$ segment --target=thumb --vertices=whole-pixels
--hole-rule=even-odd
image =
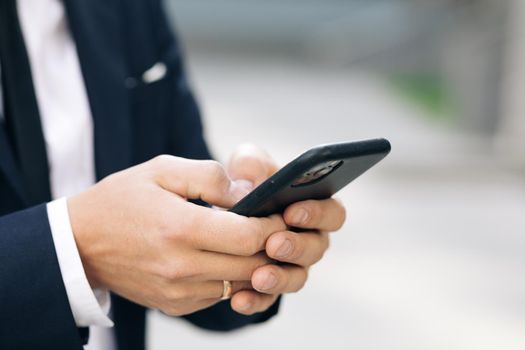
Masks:
[[[251,144],[241,144],[233,153],[228,164],[228,174],[234,179],[245,179],[251,181],[257,186],[278,170],[278,166],[266,151],[259,147]]]
[[[156,183],[164,189],[187,199],[200,199],[210,204],[226,208],[230,208],[241,198],[249,192],[247,183],[244,181],[232,181],[221,164],[215,161],[207,160],[193,160],[167,155],[161,155],[146,163],[152,168],[153,179]]]
[[[234,180],[230,189],[236,201],[240,200],[252,191],[254,187],[254,184],[250,181],[241,179],[239,180]]]

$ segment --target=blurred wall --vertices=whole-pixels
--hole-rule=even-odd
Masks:
[[[511,3],[507,38],[508,42],[507,58],[505,66],[505,77],[503,85],[503,91],[502,120],[497,141],[501,155],[510,163],[525,169],[525,56],[525,2],[521,0],[513,0]]]
[[[499,129],[501,104],[501,82],[508,0],[373,0],[282,0],[278,1],[232,0],[166,0],[166,6],[192,50],[238,55],[285,56],[291,59],[318,65],[331,66],[337,69],[367,69],[384,74],[387,79],[391,75],[420,79],[431,77],[448,98],[443,102],[451,105],[448,109],[455,121],[454,125],[466,131],[491,136]]]

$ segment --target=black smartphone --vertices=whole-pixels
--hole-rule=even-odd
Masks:
[[[261,217],[283,212],[286,207],[296,202],[311,199],[327,199],[376,164],[390,152],[391,147],[389,141],[385,139],[372,139],[362,141],[348,142],[323,145],[310,149],[292,161],[256,188],[233,207],[229,211],[246,216]]]

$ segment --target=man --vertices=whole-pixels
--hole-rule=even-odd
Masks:
[[[337,230],[344,221],[344,208],[334,200],[301,202],[288,207],[284,214],[263,218],[247,218],[187,201],[200,200],[215,206],[228,208],[277,169],[271,160],[255,147],[243,147],[233,156],[227,172],[212,160],[204,141],[198,110],[187,83],[179,47],[170,31],[159,0],[0,0],[0,57],[3,101],[0,105],[0,349],[81,349],[86,343],[89,349],[144,349],[145,310],[152,307],[174,316],[181,316],[202,328],[224,331],[267,320],[277,312],[279,295],[300,290],[306,281],[308,267],[319,260],[328,246],[327,232]],[[310,229],[300,235],[286,230],[289,225]]]

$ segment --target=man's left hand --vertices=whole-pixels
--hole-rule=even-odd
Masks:
[[[237,292],[232,298],[231,305],[234,310],[242,314],[249,315],[266,310],[274,303],[280,294],[297,292],[302,289],[307,280],[309,267],[318,262],[323,256],[329,245],[329,233],[339,230],[345,221],[346,215],[345,208],[339,200],[331,198],[324,200],[309,200],[295,203],[289,206],[283,214],[286,225],[306,230],[300,233],[289,231],[278,232],[271,235],[266,242],[266,252],[269,257],[285,264],[279,265],[269,264],[256,269],[252,275],[251,282],[254,290],[245,290]],[[261,183],[278,170],[278,166],[268,154],[256,146],[245,144],[240,146],[233,155],[229,163],[228,170],[229,175],[235,180],[242,179],[251,182],[254,187]]]

